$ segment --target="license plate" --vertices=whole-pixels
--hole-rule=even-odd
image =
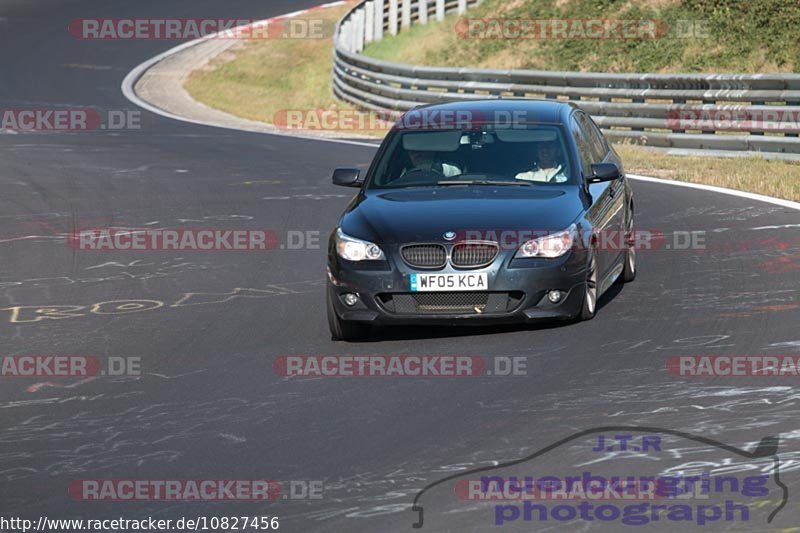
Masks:
[[[451,291],[474,291],[487,290],[488,284],[488,275],[485,273],[459,273],[437,274],[428,274],[416,273],[410,275],[410,290],[416,292]]]

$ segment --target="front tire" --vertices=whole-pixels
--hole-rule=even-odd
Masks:
[[[370,325],[341,319],[337,314],[334,308],[332,300],[331,291],[327,289],[326,294],[326,303],[328,323],[331,334],[333,340],[353,341],[365,338],[368,334],[370,330]]]
[[[595,316],[597,304],[597,255],[596,250],[593,246],[591,252],[585,285],[584,297],[582,307],[578,317],[582,321],[591,320]]]
[[[636,259],[636,238],[634,230],[634,212],[631,205],[628,211],[629,215],[626,225],[625,237],[626,249],[623,259],[623,269],[621,279],[624,283],[632,282],[636,277],[637,270]]]

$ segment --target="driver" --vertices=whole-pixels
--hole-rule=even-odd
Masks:
[[[547,141],[537,143],[535,150],[536,156],[536,160],[534,164],[534,168],[528,171],[519,173],[515,176],[515,179],[528,181],[545,182],[562,183],[567,181],[567,177],[564,171],[564,166],[561,160],[562,152],[557,141]]]
[[[429,151],[408,150],[407,152],[411,165],[402,172],[400,177],[412,171],[429,171],[438,173],[448,177],[457,176],[461,174],[461,169],[455,165],[444,162],[439,163],[435,161],[435,152]]]

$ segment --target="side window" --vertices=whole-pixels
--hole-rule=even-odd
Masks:
[[[593,163],[599,163],[604,160],[608,152],[608,146],[601,132],[594,122],[584,113],[578,113],[579,119],[585,132],[587,133],[593,157]]]
[[[587,135],[580,124],[577,120],[575,114],[570,122],[571,133],[575,139],[581,164],[582,170],[584,175],[587,176],[591,173],[591,165],[593,162],[592,148]]]

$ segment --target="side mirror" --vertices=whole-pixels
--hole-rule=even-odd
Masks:
[[[592,175],[587,180],[588,183],[597,183],[611,181],[619,179],[620,175],[619,169],[615,163],[600,163],[591,165]]]
[[[359,179],[360,169],[356,168],[335,168],[332,178],[333,185],[352,187],[359,187],[363,184]]]

